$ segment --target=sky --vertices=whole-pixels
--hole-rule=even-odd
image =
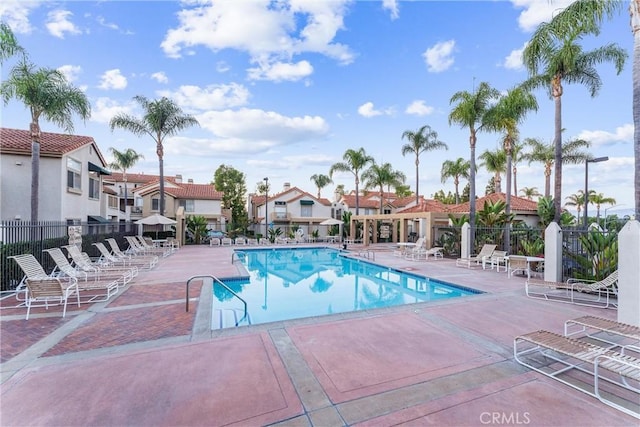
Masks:
[[[121,151],[132,148],[145,157],[128,173],[160,174],[153,140],[109,127],[109,120],[120,112],[140,117],[142,112],[132,97],[141,95],[154,100],[166,95],[201,124],[164,141],[164,175],[180,175],[197,183],[210,183],[218,166],[229,165],[245,174],[248,192],[256,192],[258,184],[268,177],[272,194],[288,183],[316,195],[318,190],[310,179],[313,174],[328,174],[332,165],[342,161],[345,150],[364,148],[379,164],[387,162],[406,175],[409,187],[415,192],[415,156],[401,154],[401,147],[408,142],[401,134],[429,125],[449,148],[420,155],[419,193],[429,198],[439,190],[454,191],[452,179],[443,184],[440,177],[442,161],[469,157],[469,131],[448,123],[453,93],[472,90],[482,81],[504,92],[529,78],[521,59],[522,50],[539,24],[552,18],[554,11],[570,3],[566,0],[456,1],[309,1],[305,0],[65,1],[4,0],[0,5],[0,20],[8,23],[36,66],[60,69],[72,84],[82,89],[93,107],[90,120],[76,119],[74,133],[93,137],[109,163],[111,147]],[[620,75],[610,62],[597,67],[603,86],[593,99],[584,85],[565,85],[562,99],[564,138],[581,138],[591,142],[592,157],[609,156],[609,161],[589,165],[589,189],[616,199],[616,206],[604,205],[601,212],[624,214],[633,209],[632,37],[627,5],[616,18],[603,24],[601,35],[582,40],[585,51],[614,42],[630,54]],[[540,109],[528,115],[520,128],[521,138],[537,138],[550,144],[554,136],[554,104],[544,90],[535,91]],[[27,130],[31,115],[21,102],[13,100],[2,106],[1,126]],[[543,165],[522,163],[517,164],[517,187],[534,187],[544,192]],[[585,169],[584,164],[563,167],[563,198],[584,189]],[[322,197],[332,198],[335,186],[341,183],[348,192],[356,187],[351,173],[335,173],[332,184],[322,189]],[[479,133],[476,154],[498,148],[501,135],[494,133]],[[477,193],[482,195],[491,175],[480,167],[476,178]],[[40,120],[42,131],[64,132],[54,124]],[[16,59],[7,61],[2,68],[3,81]]]

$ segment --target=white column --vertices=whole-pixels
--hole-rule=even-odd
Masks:
[[[563,278],[562,275],[562,230],[556,222],[551,222],[545,230],[545,250],[544,281],[561,282]]]
[[[461,228],[461,258],[469,258],[472,254],[472,248],[470,247],[471,237],[471,229],[470,225],[467,221]]]
[[[640,276],[638,273],[638,266],[640,266],[640,222],[633,220],[627,222],[618,235],[618,321],[624,323],[637,326],[640,326]]]

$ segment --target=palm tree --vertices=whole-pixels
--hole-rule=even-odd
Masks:
[[[443,142],[438,140],[438,134],[428,124],[419,128],[416,132],[407,130],[403,132],[402,139],[406,139],[410,142],[402,146],[402,155],[404,156],[410,153],[415,154],[416,190],[416,205],[419,201],[419,158],[422,153],[428,151],[432,151],[438,149],[444,149],[448,150],[448,146]]]
[[[538,192],[537,187],[524,187],[520,189],[520,193],[522,193],[523,197],[527,198],[529,200],[533,200],[533,197],[538,197],[542,195],[542,194]]]
[[[5,60],[19,53],[24,53],[24,51],[17,41],[10,27],[6,23],[0,22],[0,64],[4,63]]]
[[[160,215],[164,215],[165,202],[164,185],[164,167],[163,163],[164,151],[163,145],[166,137],[175,135],[180,131],[193,126],[200,126],[196,118],[188,114],[184,114],[182,110],[174,101],[164,97],[158,100],[150,100],[143,96],[138,95],[133,98],[136,102],[138,102],[144,111],[143,117],[139,118],[123,113],[119,113],[110,120],[110,127],[112,131],[116,128],[120,128],[129,131],[138,136],[148,135],[152,137],[156,144],[156,151],[159,161],[159,181],[160,202],[159,211]]]
[[[373,163],[370,168],[365,171],[362,175],[362,178],[365,182],[365,188],[368,189],[378,187],[380,192],[380,204],[379,213],[382,214],[383,208],[384,190],[384,186],[398,186],[403,184],[407,177],[400,171],[394,171],[392,165],[389,163],[385,163],[380,165]]]
[[[523,84],[529,88],[543,88],[547,89],[555,104],[554,161],[554,220],[559,224],[561,211],[562,175],[562,107],[563,83],[579,83],[586,86],[593,98],[603,84],[595,66],[605,62],[614,62],[618,75],[622,70],[628,53],[614,43],[589,51],[585,53],[578,42],[584,35],[600,33],[595,20],[582,22],[579,16],[571,10],[567,13],[560,12],[548,23],[542,23],[536,30],[523,52],[523,62],[531,77]],[[581,3],[596,3],[594,2],[577,2]]]
[[[482,161],[480,165],[481,167],[485,167],[487,171],[494,174],[494,184],[495,186],[494,190],[497,194],[502,192],[501,185],[501,174],[506,172],[507,157],[505,151],[499,147],[496,151],[485,150],[479,157]]]
[[[614,205],[617,203],[615,199],[611,197],[605,197],[603,193],[599,193],[595,194],[596,193],[590,194],[589,202],[596,205],[598,221],[600,216],[600,208],[602,204],[607,204]]]
[[[328,176],[323,174],[315,174],[311,176],[310,180],[313,181],[316,186],[318,190],[317,196],[319,200],[321,197],[321,189],[327,186],[328,184],[333,183],[332,179]]]
[[[459,185],[460,178],[469,179],[470,173],[470,162],[461,157],[454,161],[448,160],[442,163],[441,174],[441,182],[444,184],[448,178],[453,178],[455,190],[455,203],[460,204]]]
[[[565,206],[571,206],[576,208],[577,212],[577,217],[580,218],[580,213],[585,203],[584,190],[579,190],[575,193],[570,195],[565,198],[566,199]],[[595,193],[592,189],[588,192],[591,194]]]
[[[476,200],[475,171],[476,173],[475,157],[475,151],[477,140],[477,133],[484,130],[487,125],[487,117],[492,107],[492,102],[498,98],[500,93],[486,82],[482,82],[473,92],[463,91],[456,92],[450,99],[450,104],[455,104],[449,115],[448,119],[450,125],[453,123],[459,124],[462,128],[469,128],[470,159],[469,198],[470,203],[469,210],[469,223],[472,229],[475,225]],[[474,232],[468,246],[473,248],[473,238]]]
[[[329,177],[332,178],[335,172],[349,172],[353,174],[355,178],[355,196],[356,210],[355,214],[359,216],[359,194],[360,172],[363,169],[369,164],[374,163],[374,158],[366,154],[365,149],[361,147],[359,150],[347,149],[343,155],[343,162],[338,162],[331,166],[329,173]]]
[[[528,161],[529,165],[534,162],[543,163],[545,168],[544,174],[545,178],[545,184],[544,197],[550,197],[550,185],[552,170],[555,160],[555,149],[553,143],[547,144],[543,143],[539,138],[527,138],[523,141],[525,146],[531,147],[531,151],[523,154],[521,158]],[[579,149],[590,147],[590,142],[580,139],[573,139],[562,143],[562,164],[577,164],[584,163],[590,157],[588,153]]]
[[[144,155],[137,153],[134,149],[129,148],[122,152],[112,147],[108,148],[114,157],[114,160],[110,164],[111,169],[122,171],[124,186],[124,203],[125,217],[127,214],[128,192],[127,191],[127,177],[126,172],[134,166],[140,159],[144,159]]]
[[[31,222],[38,222],[40,150],[41,131],[39,124],[40,117],[57,125],[70,133],[74,131],[73,114],[78,114],[84,121],[91,116],[90,104],[84,92],[70,84],[62,73],[56,70],[47,68],[39,68],[23,59],[11,70],[7,80],[2,82],[0,86],[0,93],[6,106],[10,99],[14,98],[22,102],[31,112],[30,130],[32,141],[31,166],[32,170],[31,181]]]

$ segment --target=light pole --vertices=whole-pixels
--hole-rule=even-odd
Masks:
[[[624,204],[616,204],[614,205],[604,209],[604,213],[605,231],[608,231],[608,220],[607,211],[610,209],[621,206],[624,206]]]
[[[588,205],[589,201],[588,184],[588,163],[596,163],[610,160],[608,156],[603,156],[605,157],[600,157],[591,159],[587,159],[585,163],[585,178],[584,201],[584,224],[585,230],[588,226]]]
[[[265,187],[265,239],[269,238],[268,237],[268,177],[264,177]]]

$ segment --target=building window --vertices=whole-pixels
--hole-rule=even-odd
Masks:
[[[154,211],[159,211],[160,205],[160,199],[158,198],[152,198],[151,210]]]
[[[81,163],[71,158],[67,158],[67,190],[79,193],[81,192]]]
[[[179,206],[183,207],[186,213],[187,212],[195,212],[195,200],[189,199],[185,200],[179,200]]]
[[[312,217],[312,205],[301,205],[301,217]]]
[[[390,208],[384,208],[383,212],[386,216],[387,215],[392,213]]]
[[[95,172],[89,172],[89,198],[92,199],[99,199],[100,189],[100,184],[99,175]]]
[[[113,209],[117,209],[119,208],[118,203],[118,198],[114,196],[110,195],[108,197],[108,204],[109,208]]]
[[[277,219],[286,219],[287,217],[287,209],[286,202],[280,201],[276,201],[275,204],[274,212],[276,220]]]

